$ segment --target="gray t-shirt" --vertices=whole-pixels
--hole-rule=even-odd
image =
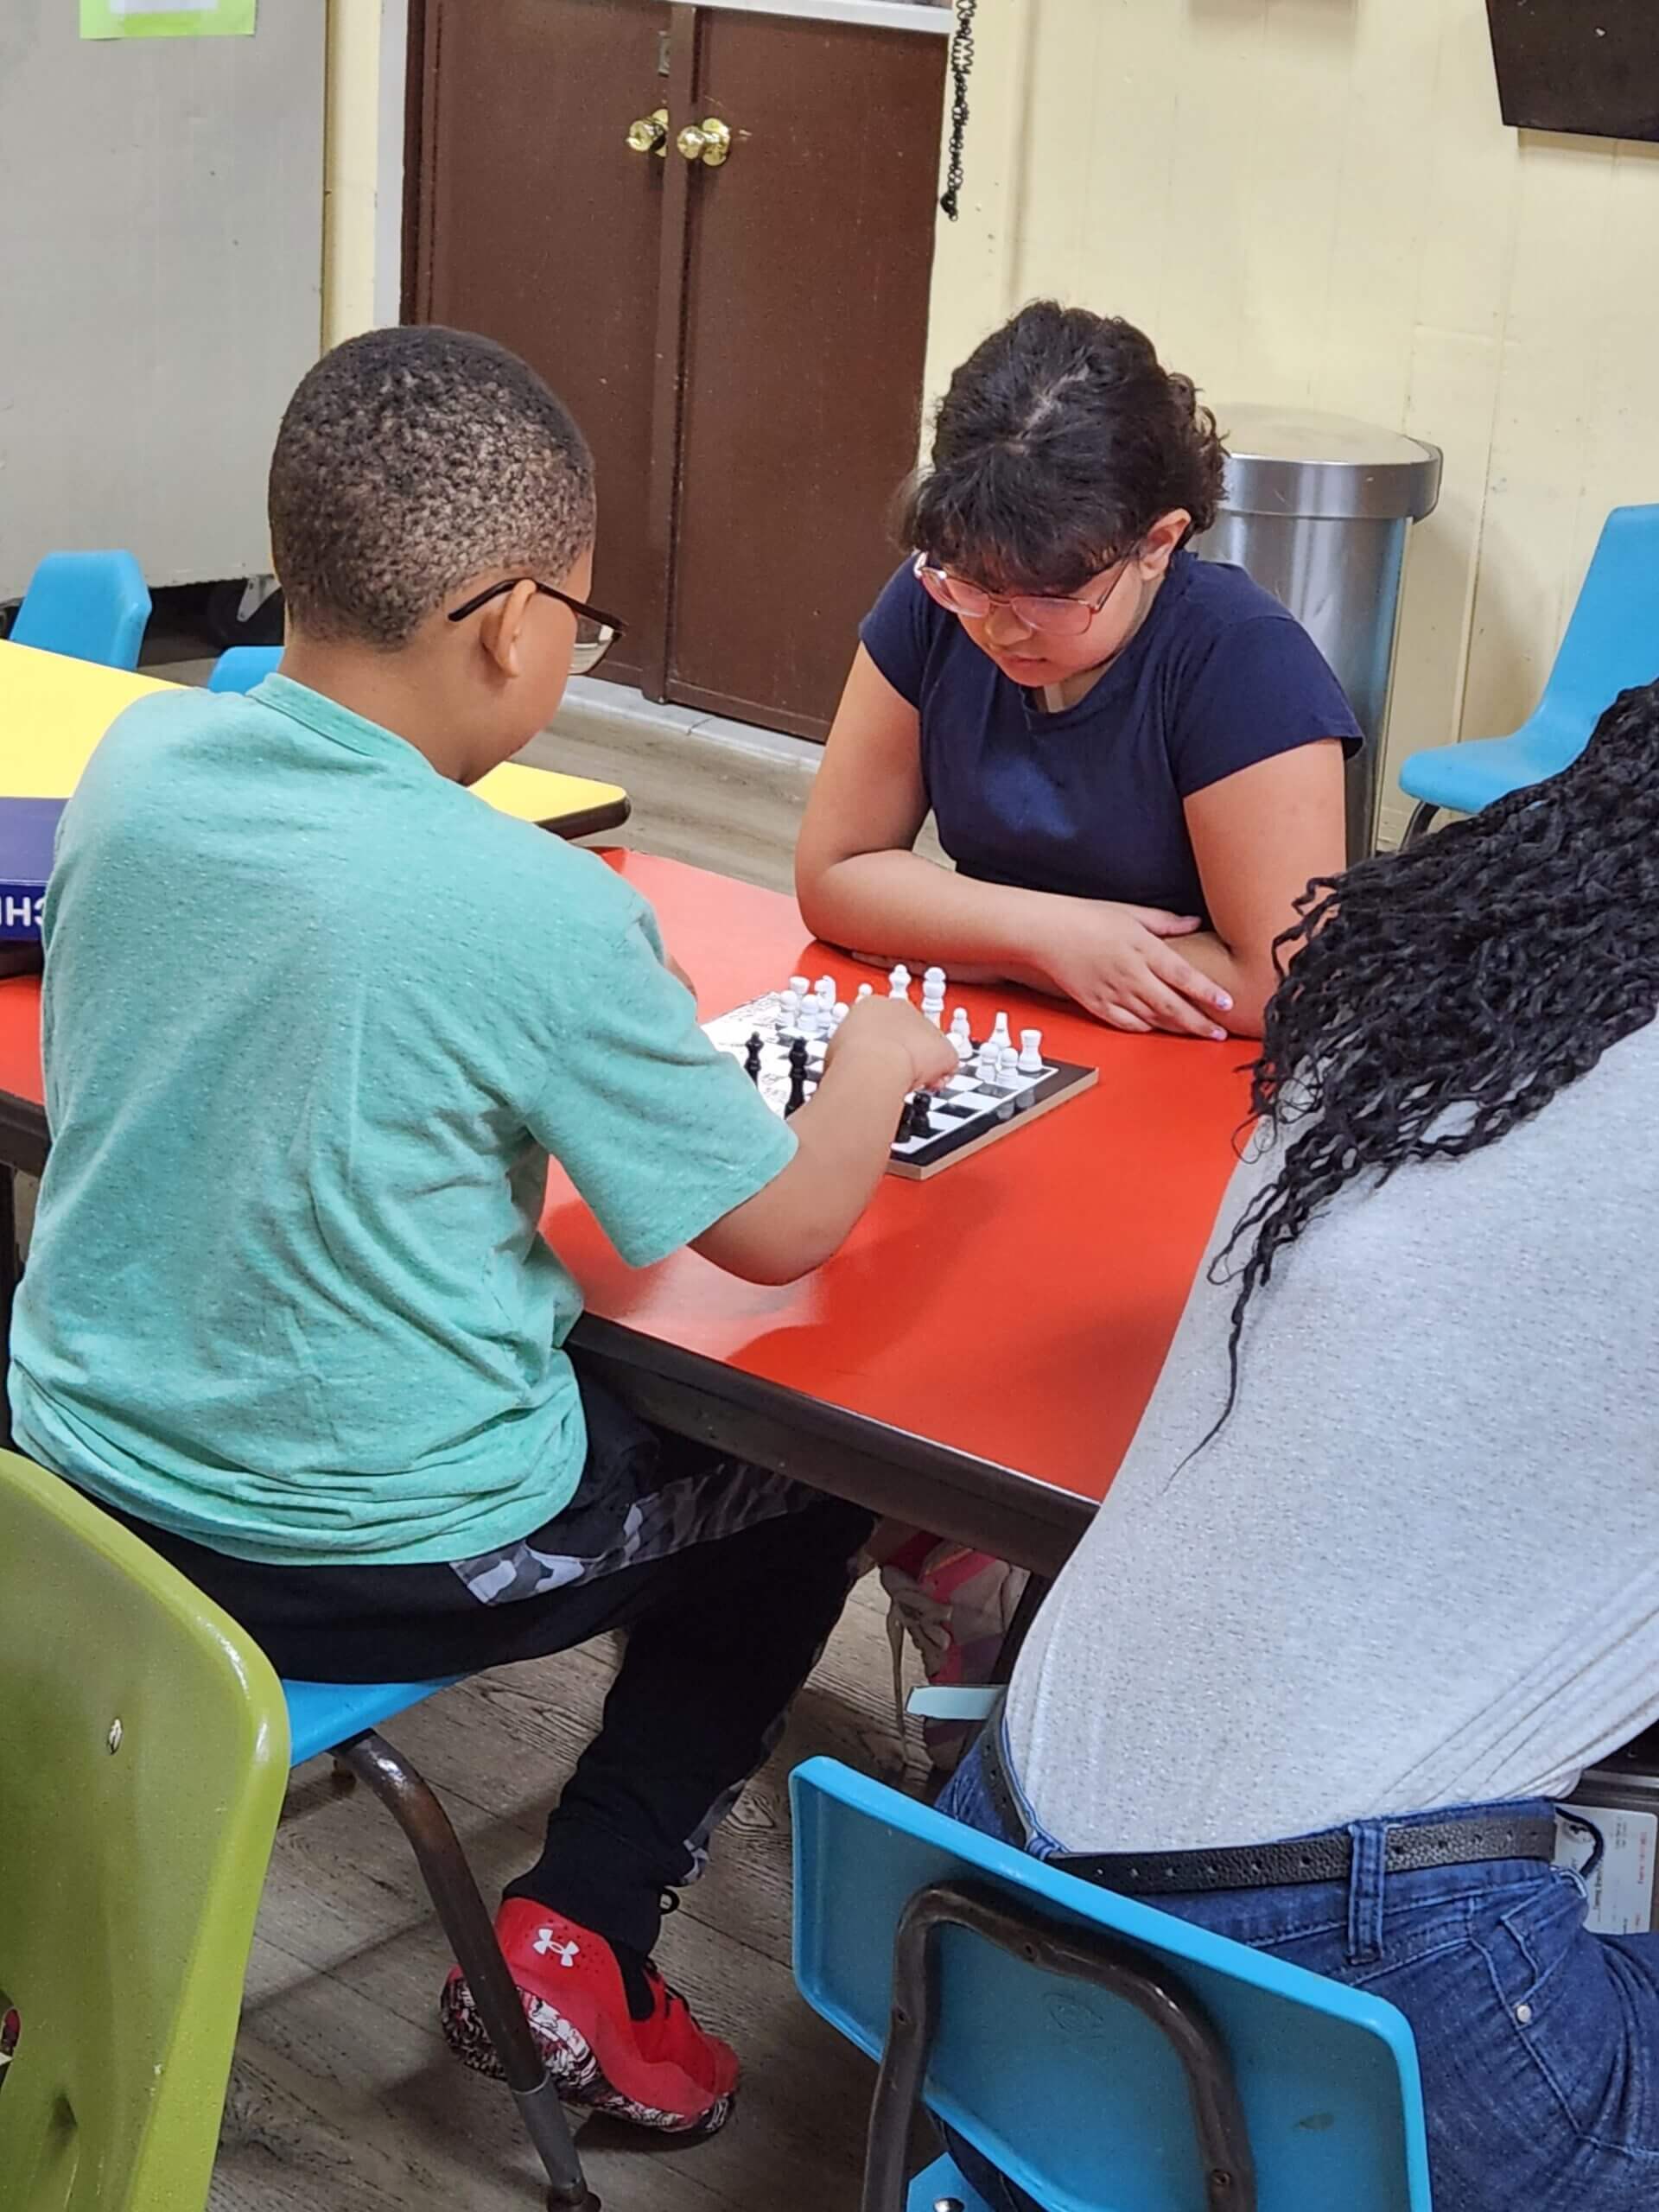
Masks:
[[[1174,1849],[1272,1840],[1370,1817],[1571,1790],[1580,1770],[1659,1717],[1659,1025],[1624,1039],[1530,1122],[1465,1160],[1407,1166],[1380,1187],[1348,1186],[1278,1260],[1245,1325],[1238,1403],[1222,1433],[1182,1468],[1224,1405],[1231,1289],[1198,1279],[1147,1411],[1101,1510],[1041,1614],[1016,1670],[1007,1707],[1014,1764],[1040,1822],[1069,1849]],[[1274,1166],[1268,1152],[1242,1164],[1222,1204],[1214,1250]]]

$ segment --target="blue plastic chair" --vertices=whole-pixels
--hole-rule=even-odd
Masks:
[[[984,2204],[948,2157],[905,2183],[906,2143],[917,2096],[1051,2212],[1191,2212],[1205,2204],[1235,2212],[1431,2212],[1426,2134],[1415,2047],[1409,2025],[1396,2008],[1047,1866],[822,1758],[791,1777],[795,1857],[795,1973],[803,1994],[839,2031],[882,2063],[870,2125],[863,2212],[927,2212],[945,2201],[981,2212]]]
[[[1605,525],[1541,699],[1532,716],[1510,735],[1427,749],[1409,756],[1399,772],[1402,790],[1418,802],[1405,833],[1407,845],[1422,837],[1442,810],[1471,815],[1498,798],[1554,776],[1579,759],[1601,713],[1622,690],[1659,677],[1659,504],[1614,509]]]
[[[365,1782],[401,1826],[414,1851],[442,1926],[473,1993],[480,2015],[548,2178],[547,2204],[576,2212],[598,2212],[597,2201],[588,2190],[556,2090],[550,2082],[461,1843],[433,1790],[414,1768],[378,1732],[379,1724],[464,1678],[451,1677],[429,1681],[360,1685],[284,1680],[282,1685],[289,1724],[291,1765],[327,1752],[334,1757],[338,1772]]]
[[[244,645],[230,647],[220,654],[208,679],[207,690],[220,693],[247,693],[276,669],[283,649],[280,646]]]
[[[126,550],[60,552],[48,555],[37,565],[9,633],[11,642],[124,670],[136,669],[152,602],[137,560]]]

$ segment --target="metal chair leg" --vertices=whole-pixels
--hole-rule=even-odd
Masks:
[[[1225,2046],[1198,2002],[1157,1962],[1131,1945],[1101,1933],[1054,1922],[1018,1905],[1007,1893],[986,1884],[966,1881],[929,1885],[908,1900],[894,1943],[893,1998],[887,2037],[872,2106],[861,2212],[904,2212],[906,2191],[906,2163],[912,2120],[922,2091],[938,2010],[935,1936],[942,1927],[958,1926],[1042,1969],[1090,1983],[1135,2005],[1167,2040],[1186,2074],[1207,2212],[1256,2212],[1257,2201],[1251,2145]]]
[[[567,2212],[600,2212],[599,2200],[588,2187],[556,2088],[547,2075],[476,1884],[452,1825],[429,1785],[378,1732],[372,1731],[334,1750],[334,1758],[370,1786],[399,1823],[413,1848],[437,1913],[549,2179],[548,2204]]]
[[[1421,802],[1414,808],[1402,842],[1402,849],[1412,846],[1427,835],[1437,816],[1442,810],[1429,802]]]

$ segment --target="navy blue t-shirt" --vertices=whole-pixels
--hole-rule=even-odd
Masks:
[[[1307,633],[1281,604],[1238,568],[1177,553],[1141,627],[1080,702],[1053,714],[994,665],[956,617],[931,599],[907,566],[895,574],[861,627],[862,643],[884,677],[920,714],[922,773],[942,846],[964,874],[1003,885],[1141,904],[1208,918],[1182,804],[1188,796],[1253,764],[1315,741],[1338,738],[1351,754],[1363,739],[1338,680]]]

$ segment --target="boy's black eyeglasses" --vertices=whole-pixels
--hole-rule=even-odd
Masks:
[[[514,590],[520,583],[531,582],[537,594],[548,596],[569,608],[577,618],[576,638],[571,658],[572,671],[582,675],[594,669],[626,628],[623,621],[538,580],[524,577],[505,579],[475,594],[448,615],[450,622],[461,622],[493,601]]]

